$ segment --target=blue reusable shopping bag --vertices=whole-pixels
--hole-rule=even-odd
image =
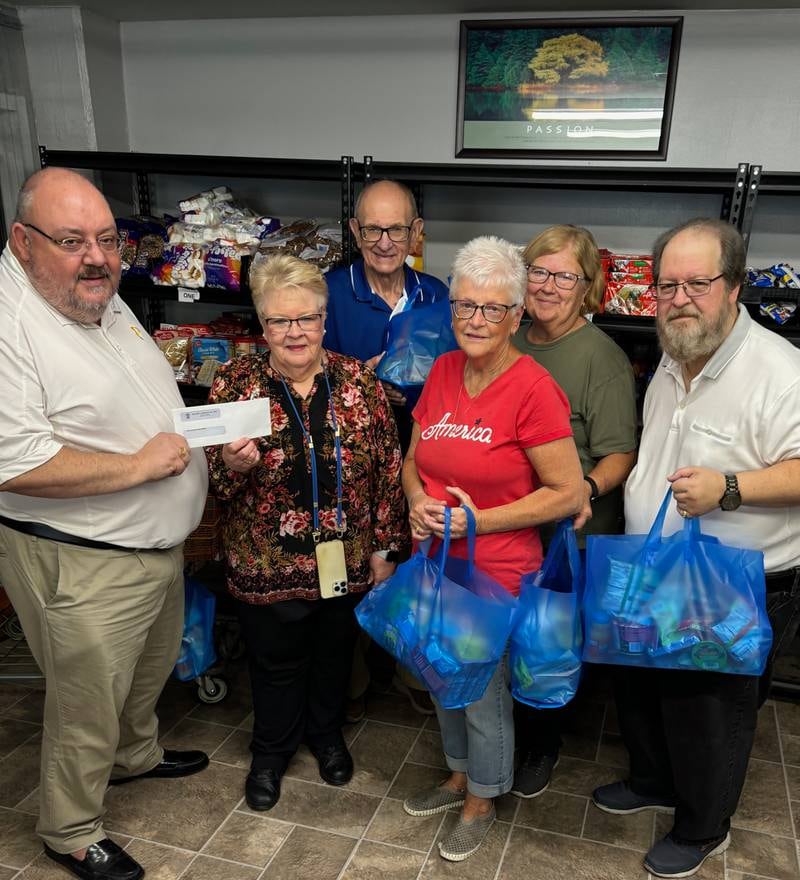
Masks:
[[[475,522],[473,513],[467,509],[468,531],[468,560],[448,556],[450,537],[450,508],[445,508],[445,535],[440,549],[434,557],[427,556],[427,546],[421,548],[388,579],[368,593],[355,609],[358,622],[373,639],[420,679],[444,709],[461,708],[481,698],[506,648],[508,638],[516,618],[517,600],[501,586],[475,567]]]
[[[217,660],[214,642],[215,596],[198,581],[187,577],[185,581],[185,594],[184,627],[179,656],[174,671],[175,677],[182,681],[190,681],[206,672]]]
[[[716,538],[701,533],[698,518],[685,518],[682,529],[667,538],[661,535],[672,493],[668,491],[648,535],[592,536],[587,537],[587,579],[584,605],[585,627],[584,661],[613,664],[759,675],[763,672],[772,642],[772,631],[767,614],[763,553],[721,544]]]
[[[562,707],[574,697],[580,680],[583,637],[580,609],[582,585],[582,565],[571,518],[558,523],[540,570],[522,578],[519,602],[519,619],[511,635],[510,646],[511,687],[514,698],[538,709]]]
[[[404,311],[394,316],[389,323],[385,353],[376,370],[379,379],[395,385],[409,397],[416,399],[437,357],[457,348],[450,315],[450,303],[446,297],[430,305],[414,307],[413,300],[422,292],[419,286],[410,298],[411,302]]]

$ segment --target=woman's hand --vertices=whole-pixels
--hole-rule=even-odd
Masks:
[[[247,474],[260,462],[261,456],[256,444],[252,439],[240,438],[222,446],[222,456],[224,464],[232,471],[243,474]]]
[[[439,521],[438,517],[440,513],[443,522],[444,510],[444,503],[426,494],[423,490],[419,490],[409,498],[409,522],[413,540],[422,541],[430,537],[434,532],[432,527]]]
[[[370,557],[369,561],[370,573],[370,583],[374,585],[382,582],[390,577],[394,572],[396,567],[396,563],[387,561],[377,552],[373,552]]]
[[[475,516],[477,524],[478,509],[469,494],[457,487],[447,486],[447,491],[458,499],[460,506],[451,508],[450,537],[454,539],[466,537],[468,532],[467,523],[467,515],[464,508],[469,508]],[[445,505],[439,502],[425,504],[425,522],[431,533],[440,539],[444,537],[444,513]]]

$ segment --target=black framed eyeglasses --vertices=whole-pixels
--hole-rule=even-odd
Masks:
[[[85,253],[91,245],[92,239],[75,236],[68,236],[58,239],[51,236],[33,224],[29,223],[22,223],[24,227],[31,229],[50,241],[63,251],[72,254]],[[109,233],[99,236],[94,240],[102,251],[108,253],[118,252],[121,244],[121,238],[115,233]]]
[[[556,272],[552,272],[543,267],[532,265],[526,267],[528,280],[533,284],[544,285],[552,275],[556,287],[563,290],[573,290],[579,281],[588,281],[589,279],[584,276],[564,271]]]
[[[266,318],[265,316],[262,320],[269,330],[277,334],[283,334],[288,333],[292,325],[296,323],[301,331],[308,332],[320,329],[322,322],[322,313],[316,313],[305,315],[292,319],[282,317]]]
[[[406,242],[409,238],[412,225],[393,225],[389,227],[383,227],[375,225],[358,226],[362,240],[369,243],[374,243],[379,241],[385,232],[391,241],[397,243]]]
[[[494,303],[480,305],[468,300],[460,300],[456,299],[450,301],[452,311],[455,317],[464,320],[469,320],[474,316],[477,310],[480,310],[485,320],[490,323],[497,324],[502,323],[506,317],[509,311],[517,306]]]
[[[713,282],[723,277],[724,273],[720,273],[712,278],[697,278],[691,279],[681,282],[660,282],[653,285],[651,289],[655,292],[656,298],[660,300],[672,300],[676,294],[679,287],[683,288],[685,294],[691,299],[702,297],[709,293]]]

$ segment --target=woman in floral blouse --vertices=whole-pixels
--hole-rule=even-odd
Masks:
[[[281,777],[298,746],[305,741],[318,760],[321,778],[332,785],[343,785],[352,777],[353,763],[340,731],[357,627],[353,610],[363,592],[392,573],[398,553],[407,549],[408,539],[400,477],[401,459],[395,424],[382,389],[373,372],[354,359],[322,349],[327,289],[319,269],[294,257],[280,255],[254,265],[250,279],[254,303],[270,352],[237,358],[219,370],[208,400],[217,403],[266,397],[270,402],[272,434],[253,440],[241,439],[220,447],[211,447],[208,455],[211,489],[222,502],[228,588],[235,599],[249,661],[255,720],[251,745],[252,762],[245,788],[247,804],[255,810],[269,810],[279,799]],[[322,593],[317,560],[319,551],[346,566],[347,595],[343,595],[339,577]]]

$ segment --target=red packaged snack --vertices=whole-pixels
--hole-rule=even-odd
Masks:
[[[603,309],[606,313],[639,316],[656,316],[656,298],[649,285],[640,283],[621,281],[608,281],[603,302]]]

